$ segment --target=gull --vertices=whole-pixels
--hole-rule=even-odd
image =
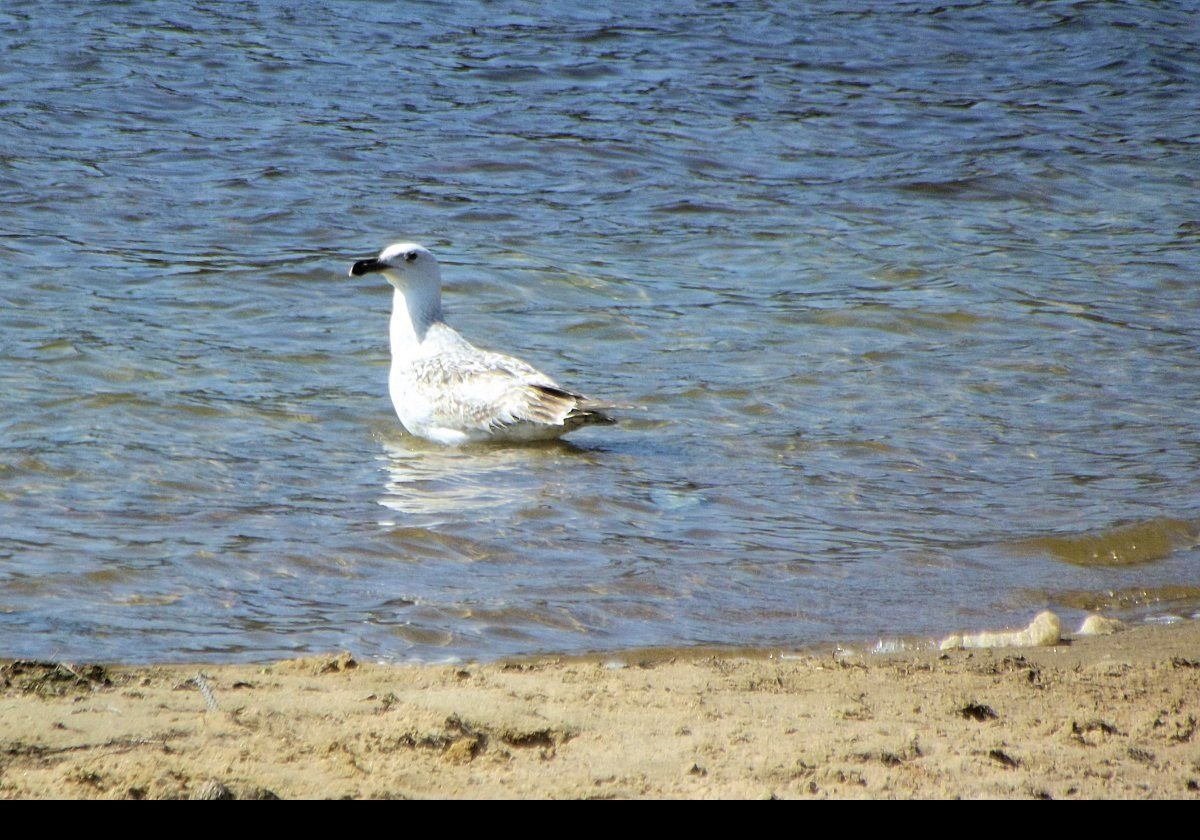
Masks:
[[[582,426],[615,422],[604,410],[627,407],[613,403],[602,403],[559,386],[553,379],[517,358],[477,348],[444,322],[441,298],[441,277],[439,263],[430,251],[418,244],[405,242],[389,245],[375,258],[355,262],[348,273],[353,277],[380,272],[394,289],[390,329],[391,364],[388,389],[399,420],[410,433],[447,446],[493,441],[518,442],[555,439]]]

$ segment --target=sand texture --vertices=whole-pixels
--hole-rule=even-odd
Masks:
[[[649,651],[602,659],[549,658],[463,666],[383,666],[356,662],[347,654],[255,666],[109,666],[5,660],[0,665],[0,796],[8,798],[946,798],[1200,798],[1200,625],[1188,623],[1068,640],[1054,647],[835,657],[831,653],[785,656],[727,651]]]

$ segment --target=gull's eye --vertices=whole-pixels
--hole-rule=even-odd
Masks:
[[[410,251],[405,254],[405,260],[408,262],[412,262],[416,260],[419,255],[417,251]]]

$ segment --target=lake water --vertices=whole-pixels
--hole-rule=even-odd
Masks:
[[[1020,624],[1050,606],[1072,627],[1089,609],[1139,622],[1200,614],[1200,7],[1193,3],[603,3],[172,3],[4,3],[0,29],[0,655],[75,659],[247,661],[338,649],[392,662],[706,644],[787,647],[933,638],[952,630]],[[390,288],[378,276],[349,280],[347,266],[400,238],[426,243],[443,262],[448,320],[478,344],[518,354],[585,393],[645,405],[619,426],[581,430],[565,445],[449,450],[411,439],[397,424],[386,392]]]

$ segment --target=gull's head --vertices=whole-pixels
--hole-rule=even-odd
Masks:
[[[387,247],[375,258],[355,262],[348,273],[353,277],[358,277],[375,272],[381,273],[394,286],[402,290],[430,287],[440,288],[440,271],[436,258],[425,248],[417,243],[394,243]]]

